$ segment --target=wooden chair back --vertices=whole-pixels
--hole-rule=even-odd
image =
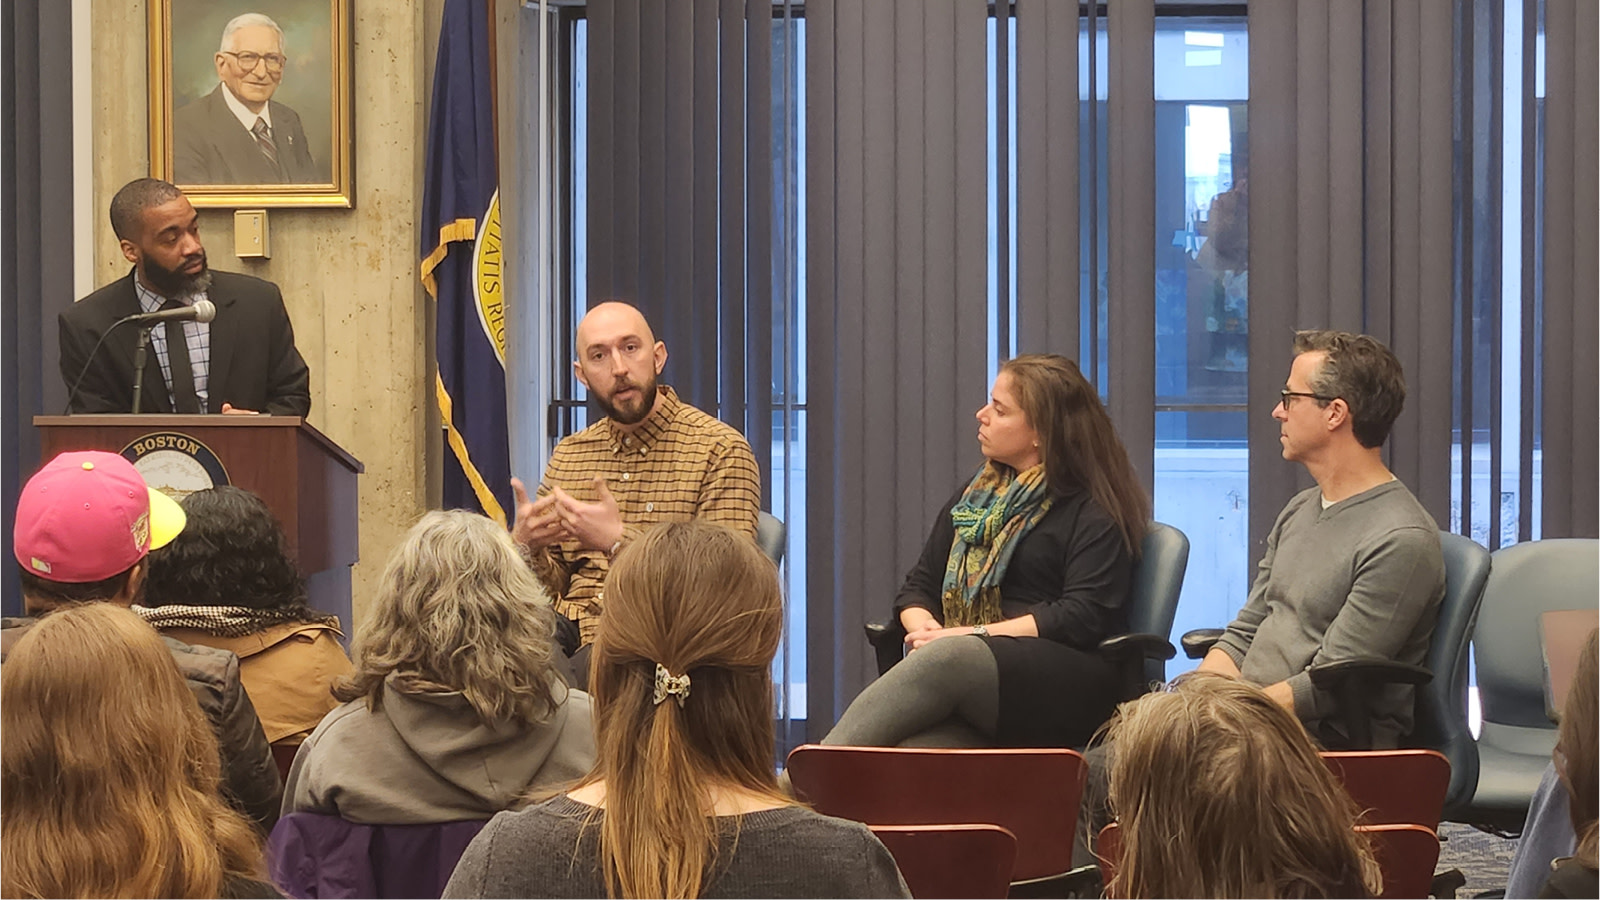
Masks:
[[[939,898],[1007,898],[1016,855],[1016,837],[1000,826],[985,824],[952,825],[873,826],[872,830],[894,857],[913,898],[924,900]]]
[[[1082,755],[1063,749],[912,749],[802,745],[789,754],[787,769],[796,792],[819,812],[872,825],[991,824],[1015,834],[1017,850],[1011,881],[1022,882],[1061,875],[1071,870],[1072,842],[1086,771]]]
[[[1412,824],[1438,829],[1450,784],[1451,768],[1448,759],[1438,751],[1418,749],[1403,750],[1322,752],[1322,759],[1364,812],[1361,822],[1366,825]]]

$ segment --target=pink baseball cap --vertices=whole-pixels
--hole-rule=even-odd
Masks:
[[[104,580],[124,572],[151,550],[165,545],[181,532],[187,519],[181,507],[165,495],[148,487],[134,466],[118,454],[99,451],[62,452],[44,466],[24,486],[17,505],[14,533],[14,555],[21,567],[44,580],[63,583],[86,583]]]

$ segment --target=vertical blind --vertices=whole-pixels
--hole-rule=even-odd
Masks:
[[[773,364],[771,101],[772,5],[762,0],[590,0],[588,7],[588,132],[587,281],[590,303],[615,297],[637,304],[670,351],[665,377],[686,401],[734,425],[748,436],[762,472],[764,506],[770,503]]]

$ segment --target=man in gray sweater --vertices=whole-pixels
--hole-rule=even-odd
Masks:
[[[1381,448],[1402,408],[1406,392],[1402,367],[1387,346],[1369,336],[1330,331],[1298,331],[1291,371],[1273,415],[1279,422],[1283,458],[1303,464],[1318,484],[1294,496],[1276,519],[1246,605],[1204,659],[1198,669],[1246,679],[1302,720],[1310,734],[1328,749],[1383,749],[1395,747],[1412,728],[1414,689],[1407,685],[1389,686],[1368,701],[1373,747],[1351,747],[1334,697],[1313,687],[1307,670],[1315,664],[1357,657],[1379,657],[1412,664],[1424,662],[1444,592],[1445,576],[1437,526],[1426,510],[1382,462]],[[1090,749],[1082,812],[1093,834],[1110,820],[1106,790],[1114,747],[1109,742]],[[1095,862],[1080,835],[1075,842],[1075,865]]]
[[[1372,337],[1329,331],[1297,332],[1293,365],[1274,417],[1279,421],[1283,457],[1303,464],[1318,485],[1295,496],[1277,517],[1246,605],[1199,667],[1259,684],[1270,697],[1296,714],[1318,740],[1331,749],[1349,747],[1334,697],[1313,687],[1307,670],[1315,664],[1356,657],[1380,657],[1417,665],[1424,662],[1444,591],[1444,570],[1436,522],[1381,461],[1380,449],[1403,405],[1406,390],[1401,366],[1390,350]],[[1412,728],[1414,688],[1394,684],[1368,701],[1374,749],[1393,748]]]

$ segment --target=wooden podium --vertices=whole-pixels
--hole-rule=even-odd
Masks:
[[[178,453],[179,469],[211,470],[212,480],[221,485],[212,458],[219,463],[226,482],[259,495],[281,524],[292,555],[306,579],[311,606],[338,615],[347,637],[352,633],[350,568],[358,559],[358,507],[357,476],[365,470],[361,463],[300,417],[282,416],[92,414],[67,416],[37,416],[33,420],[41,435],[41,462],[67,450],[100,450],[142,457],[155,452]],[[145,473],[153,487],[181,494],[185,485],[167,485]],[[188,466],[181,457],[196,459]]]

